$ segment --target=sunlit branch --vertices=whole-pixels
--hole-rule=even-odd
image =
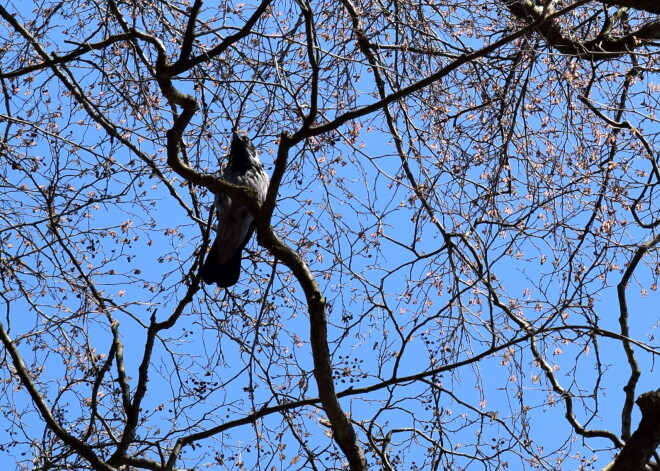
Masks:
[[[346,456],[353,471],[366,470],[366,458],[357,441],[355,432],[338,401],[332,376],[332,365],[328,342],[326,311],[326,301],[322,294],[315,278],[302,258],[276,235],[269,223],[272,212],[274,194],[280,183],[283,175],[291,143],[289,135],[283,134],[280,138],[280,146],[275,170],[271,179],[271,184],[262,213],[257,220],[257,231],[259,243],[266,248],[279,260],[291,270],[304,291],[310,318],[310,339],[314,362],[314,375],[316,379],[322,405],[333,426],[334,438]]]

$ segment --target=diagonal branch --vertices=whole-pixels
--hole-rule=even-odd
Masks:
[[[575,39],[565,32],[559,24],[554,21],[541,21],[549,16],[547,7],[538,5],[533,0],[503,0],[504,4],[513,15],[520,19],[529,23],[540,22],[535,30],[545,39],[549,46],[561,53],[581,59],[589,60],[610,59],[631,53],[641,45],[648,41],[660,39],[660,21],[651,21],[644,24],[636,30],[620,36],[610,34],[611,27],[604,28],[598,36],[589,40],[583,40]],[[634,4],[634,0],[629,1]]]
[[[0,323],[0,340],[12,359],[12,363],[18,376],[29,395],[49,429],[63,442],[74,450],[91,464],[94,469],[101,471],[116,471],[116,469],[105,462],[96,455],[91,447],[69,433],[63,428],[53,416],[49,407],[33,382],[18,350],[10,338],[3,325]]]
[[[259,243],[291,270],[303,289],[310,318],[310,342],[312,350],[314,368],[313,372],[319,392],[319,399],[332,425],[334,439],[346,456],[352,471],[364,471],[368,469],[364,452],[360,446],[354,429],[339,402],[333,379],[331,355],[328,343],[326,301],[315,278],[302,257],[280,239],[275,232],[270,223],[276,192],[285,169],[289,150],[292,144],[291,137],[284,133],[280,138],[280,145],[275,169],[264,208],[257,220],[257,233]]]
[[[35,71],[70,62],[94,50],[102,50],[115,43],[125,41],[134,37],[134,34],[129,32],[111,36],[101,41],[94,43],[89,43],[79,44],[78,48],[63,55],[54,55],[49,59],[42,59],[39,63],[4,73],[0,73],[0,79],[9,78],[13,78],[28,74]],[[6,10],[0,5],[0,15],[7,21]],[[12,26],[16,27],[14,23]]]
[[[253,27],[256,23],[269,8],[272,0],[263,0],[242,28],[237,33],[225,37],[219,44],[208,51],[193,57],[187,59],[182,53],[179,60],[168,68],[168,72],[171,76],[175,76],[198,65],[208,61],[213,58],[221,54],[231,46],[245,37],[251,32]]]
[[[588,3],[592,0],[579,0],[565,8],[534,21],[528,25],[482,48],[472,52],[460,55],[451,62],[432,74],[406,87],[393,91],[383,98],[370,104],[352,110],[340,115],[333,120],[325,123],[301,129],[292,136],[293,144],[300,142],[309,137],[317,136],[336,129],[346,123],[381,110],[388,105],[403,99],[446,77],[451,73],[464,65],[484,57],[502,47],[530,33],[540,26],[573,10]]]
[[[203,0],[196,0],[191,8],[188,23],[183,38],[179,59],[179,61],[184,61],[188,59],[192,52],[193,43],[195,38],[195,28],[199,13],[203,4]]]

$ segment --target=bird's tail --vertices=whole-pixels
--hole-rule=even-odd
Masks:
[[[237,250],[226,263],[220,263],[216,239],[212,245],[201,271],[202,279],[206,284],[211,284],[215,283],[219,287],[230,287],[237,283],[240,276],[241,262],[241,254],[242,250]]]

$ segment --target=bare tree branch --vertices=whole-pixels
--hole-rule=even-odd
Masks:
[[[603,3],[614,6],[630,8],[646,11],[651,13],[660,14],[660,6],[655,1],[651,0],[601,0]]]

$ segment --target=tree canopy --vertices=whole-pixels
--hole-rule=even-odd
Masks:
[[[0,258],[2,314],[0,318],[0,462],[30,470],[292,470],[589,469],[640,470],[656,466],[655,450],[660,442],[660,387],[655,376],[660,227],[660,122],[660,7],[652,0],[448,0],[204,2],[200,0],[8,0],[0,6]],[[256,239],[248,245],[239,284],[227,290],[201,284],[200,269],[214,232],[213,195],[220,191],[246,204],[257,218]],[[250,191],[219,180],[233,129],[253,139],[272,181],[261,206]]]

